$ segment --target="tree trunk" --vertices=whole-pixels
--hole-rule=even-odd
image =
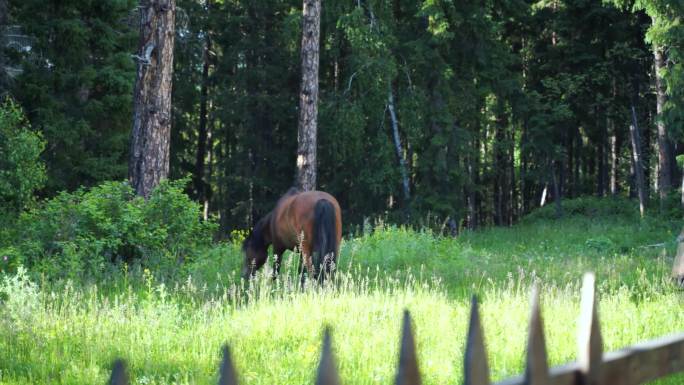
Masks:
[[[0,0],[0,25],[1,27],[5,27],[8,21],[8,1],[6,0]]]
[[[8,23],[8,17],[9,19],[8,10],[8,4],[7,0],[0,0],[0,98],[4,98],[5,94],[9,88],[8,83],[8,78],[6,64],[6,58],[4,54],[4,50],[6,46],[7,42],[4,31]]]
[[[603,124],[603,116],[600,109],[596,108],[596,123],[600,132],[599,138],[600,142],[598,148],[598,176],[597,190],[596,192],[598,197],[602,197],[606,195],[608,180],[608,150],[607,139],[608,141],[607,125]]]
[[[681,187],[680,192],[681,190],[681,199],[680,197],[681,206],[684,210],[684,170],[682,170],[682,178]]]
[[[198,131],[198,138],[194,176],[194,181],[196,197],[201,202],[206,202],[207,192],[207,182],[205,179],[205,162],[207,155],[208,125],[207,127],[208,115],[207,107],[208,101],[208,87],[209,79],[210,59],[211,41],[208,32],[205,38],[205,43],[203,55],[203,68],[201,81],[200,98],[200,105]]]
[[[636,185],[638,194],[640,211],[641,216],[644,216],[646,201],[645,185],[643,164],[641,154],[641,145],[638,125],[635,107],[631,105],[632,119],[632,125],[630,125],[630,130],[632,146],[633,162],[636,180]]]
[[[174,39],[175,29],[175,0],[158,0],[154,1],[141,1],[139,8],[141,17],[140,22],[140,37],[139,52],[137,56],[138,64],[134,95],[133,120],[129,168],[129,180],[137,194],[147,198],[160,181],[168,176],[171,120],[171,101]]]
[[[575,130],[572,130],[569,134],[569,138],[567,141],[567,146],[566,150],[568,162],[568,181],[567,192],[566,196],[569,198],[573,198],[577,196],[576,189],[577,191],[577,184],[575,179],[574,166],[576,162],[574,149],[575,145]]]
[[[614,121],[608,117],[607,125],[609,130],[610,163],[609,178],[610,179],[609,184],[610,193],[613,197],[617,194],[618,166],[618,151],[617,136]]]
[[[472,157],[468,157],[468,163],[467,168],[468,172],[469,182],[466,188],[467,204],[468,210],[467,219],[467,223],[468,229],[473,230],[477,228],[477,219],[476,196],[475,185],[474,164],[473,166],[474,161]]]
[[[575,138],[576,142],[574,147],[575,155],[575,159],[574,170],[570,170],[574,175],[573,179],[574,179],[576,184],[575,188],[575,192],[576,196],[581,196],[584,192],[582,186],[582,170],[586,168],[586,161],[582,158],[583,150],[583,145],[582,136],[578,126],[575,129]]]
[[[505,110],[504,111],[503,101],[499,98],[496,111],[497,115],[494,135],[495,139],[493,144],[494,158],[494,184],[493,188],[494,196],[494,221],[497,226],[502,226],[504,223],[504,217],[506,202],[506,165],[504,149],[506,145],[505,140],[505,131],[506,120],[504,116]]]
[[[509,132],[508,166],[509,176],[509,194],[508,203],[509,201],[508,210],[508,225],[512,226],[517,216],[518,208],[518,198],[516,188],[515,159],[515,136],[514,129],[510,129]]]
[[[213,141],[212,134],[211,125],[208,125],[207,130],[207,169],[205,175],[205,185],[203,207],[203,219],[208,221],[210,208],[210,204],[212,197],[212,190],[211,183],[213,172]]]
[[[551,168],[552,180],[554,192],[555,212],[557,218],[561,218],[563,214],[562,207],[562,191],[561,182],[563,173],[562,170],[562,165],[560,161],[554,161]],[[559,172],[557,176],[557,168]]]
[[[665,67],[664,53],[661,47],[654,46],[655,75],[656,95],[656,110],[657,114],[656,118],[658,151],[658,165],[659,169],[658,178],[658,188],[661,205],[661,208],[672,186],[672,166],[673,162],[672,145],[669,139],[665,123],[663,117],[664,106],[666,102],[666,93],[664,81],[661,76],[662,71]]]
[[[405,201],[408,202],[410,199],[410,188],[407,170],[406,167],[406,161],[403,154],[399,133],[398,121],[394,104],[394,100],[393,91],[390,84],[388,95],[388,110],[389,110],[392,128],[395,148],[399,161],[399,165],[402,178],[402,183]]]
[[[519,168],[520,182],[520,216],[526,214],[528,210],[528,200],[529,195],[527,191],[527,124],[528,126],[527,117],[523,122],[521,137],[520,152],[520,164]]]
[[[316,186],[316,161],[318,94],[319,52],[320,23],[321,9],[321,0],[303,0],[303,7],[302,37],[301,54],[302,78],[300,96],[300,106],[298,128],[297,175],[297,186],[304,190],[314,190]]]

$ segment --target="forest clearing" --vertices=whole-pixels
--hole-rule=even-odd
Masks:
[[[640,221],[636,210],[630,215],[604,215],[599,219],[578,215],[558,221],[539,219],[508,229],[495,228],[454,238],[436,237],[430,233],[380,225],[368,234],[344,239],[335,286],[300,291],[291,252],[285,260],[283,275],[274,283],[267,274],[243,294],[238,287],[242,260],[239,244],[227,243],[207,252],[174,279],[159,278],[150,270],[115,272],[93,284],[34,282],[24,274],[5,276],[0,291],[5,299],[0,355],[3,384],[45,383],[64,384],[106,384],[114,358],[125,358],[135,384],[216,384],[222,344],[229,343],[241,384],[313,383],[324,325],[330,325],[341,378],[347,384],[391,383],[396,369],[402,310],[411,310],[421,373],[425,384],[460,383],[471,294],[478,294],[490,365],[494,381],[517,374],[523,370],[531,283],[538,280],[550,363],[554,365],[575,361],[575,339],[582,271],[595,271],[605,351],[613,351],[634,343],[678,332],[684,319],[681,290],[669,279],[679,221],[663,221],[653,217]],[[682,375],[657,383],[679,384]]]

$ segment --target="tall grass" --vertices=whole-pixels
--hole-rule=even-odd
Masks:
[[[575,360],[575,331],[582,271],[591,270],[597,273],[601,326],[607,351],[677,331],[684,325],[683,295],[669,280],[676,222],[632,222],[617,218],[602,220],[572,218],[559,222],[538,221],[510,229],[493,229],[452,239],[436,237],[427,232],[388,227],[344,242],[335,282],[323,288],[302,288],[295,273],[296,256],[289,253],[283,276],[274,282],[266,274],[246,288],[234,276],[242,260],[235,245],[224,245],[187,268],[185,279],[172,281],[155,276],[154,271],[128,272],[96,285],[42,281],[23,272],[3,277],[0,286],[0,384],[105,384],[114,358],[126,358],[135,384],[210,384],[216,381],[220,346],[229,342],[242,384],[307,384],[313,381],[324,324],[332,327],[334,348],[344,384],[391,384],[396,366],[402,309],[410,309],[413,318],[421,371],[426,384],[456,384],[462,381],[462,362],[471,293],[479,294],[490,365],[495,380],[522,372],[527,329],[529,287],[533,281],[541,284],[543,313],[549,354],[552,365]],[[680,384],[682,376],[661,382],[665,384]]]

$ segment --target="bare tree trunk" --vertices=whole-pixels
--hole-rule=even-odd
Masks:
[[[573,174],[573,178],[575,185],[573,189],[575,196],[580,196],[583,192],[581,188],[581,175],[582,157],[581,159],[582,151],[582,140],[580,132],[578,127],[575,127],[574,132],[575,143],[574,148],[575,156],[574,154],[575,161],[573,167],[575,168],[568,171]]]
[[[468,229],[473,230],[477,227],[476,197],[476,194],[474,186],[474,173],[473,160],[469,158],[467,167],[468,171],[469,179],[469,183],[467,187],[465,187],[465,194],[467,198],[467,208],[468,206],[467,223]]]
[[[661,205],[661,208],[672,186],[672,166],[673,162],[672,145],[668,137],[667,129],[663,120],[663,112],[666,101],[666,93],[664,81],[661,76],[661,72],[665,67],[664,53],[662,48],[654,45],[653,52],[654,52],[655,72],[656,98],[656,118],[657,132],[658,154],[658,165],[659,169],[658,178],[658,188]]]
[[[8,1],[6,0],[0,0],[0,27],[5,27],[8,21]]]
[[[399,134],[398,121],[394,104],[394,97],[392,88],[390,84],[388,95],[388,109],[390,114],[394,143],[399,162],[400,170],[402,177],[402,183],[405,201],[408,202],[410,199],[410,188],[407,170],[406,167],[406,163],[401,146],[401,143]]]
[[[302,42],[301,49],[302,77],[300,96],[300,106],[298,128],[297,175],[297,186],[304,190],[314,190],[316,186],[316,158],[317,136],[318,90],[319,56],[320,21],[321,11],[321,0],[303,0]]]
[[[681,190],[680,188],[681,194],[681,207],[684,208],[684,171],[683,169],[682,175]]]
[[[566,151],[568,162],[568,183],[567,192],[566,197],[573,198],[577,196],[576,190],[577,186],[575,179],[575,175],[573,171],[576,160],[575,157],[575,153],[574,149],[575,145],[575,130],[573,130],[568,133],[569,137],[566,144]]]
[[[598,166],[597,196],[602,197],[606,195],[608,180],[608,138],[607,125],[602,124],[603,118],[601,110],[597,108],[596,111],[596,123],[600,131],[598,151],[597,158],[598,156]]]
[[[497,226],[503,226],[507,221],[506,217],[509,195],[507,182],[507,145],[506,141],[507,137],[506,130],[508,124],[505,114],[505,105],[502,98],[498,97],[496,109],[496,123],[494,127],[494,135],[495,139],[493,144],[494,160],[494,180],[493,191],[494,199],[493,203],[494,207],[494,221]]]
[[[518,203],[516,187],[515,160],[515,136],[514,129],[510,129],[509,132],[508,166],[509,176],[509,194],[508,203],[509,201],[508,210],[508,225],[511,226],[517,217]]]
[[[208,221],[210,208],[210,204],[212,197],[212,189],[211,184],[213,172],[213,142],[211,126],[210,124],[207,129],[207,168],[205,176],[206,179],[205,184],[204,198],[203,205],[203,219]]]
[[[140,37],[139,52],[137,56],[138,65],[134,95],[133,122],[129,168],[129,180],[138,195],[148,197],[152,190],[160,181],[168,176],[171,120],[171,101],[175,23],[175,0],[153,0],[140,2]]]
[[[551,170],[554,193],[555,213],[557,218],[561,218],[563,214],[562,209],[562,191],[561,184],[560,180],[562,180],[562,164],[558,161],[554,161],[552,164]],[[558,169],[559,171],[557,176],[556,170]]]
[[[528,198],[529,194],[527,192],[527,148],[526,150],[527,142],[527,118],[524,119],[521,136],[520,153],[520,164],[519,168],[520,182],[520,216],[524,215],[528,209]]]
[[[632,146],[633,162],[636,179],[636,185],[639,199],[640,213],[643,218],[644,214],[646,201],[644,173],[643,165],[641,155],[641,143],[635,107],[631,105],[632,119],[632,125],[630,125],[630,130]]]
[[[617,193],[618,154],[617,137],[614,121],[609,116],[606,123],[608,131],[609,161],[609,189],[611,196],[615,196]]]
[[[6,64],[7,61],[3,51],[5,49],[7,42],[4,32],[6,26],[7,26],[9,17],[8,12],[8,4],[7,0],[0,0],[0,98],[3,98],[5,94],[9,89],[8,82],[8,78]]]
[[[609,138],[610,163],[609,176],[609,188],[611,196],[616,196],[618,191],[618,160],[619,148],[616,125],[612,115],[612,111],[610,108],[607,112],[607,127]],[[613,99],[617,99],[617,87],[615,77],[612,80],[612,95]]]
[[[198,131],[198,138],[194,176],[195,191],[197,195],[197,199],[201,202],[206,202],[207,190],[207,182],[205,179],[205,162],[207,155],[208,125],[207,127],[208,115],[207,107],[208,103],[208,87],[209,79],[210,59],[211,41],[208,32],[205,38],[205,43],[203,57],[203,68],[201,81],[200,98],[200,105]]]

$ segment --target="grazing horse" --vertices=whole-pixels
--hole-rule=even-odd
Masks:
[[[285,250],[292,250],[296,247],[300,248],[302,259],[300,266],[300,275],[306,269],[311,279],[315,277],[318,281],[331,274],[338,255],[341,236],[341,209],[336,199],[330,194],[320,191],[302,191],[292,188],[279,199],[274,209],[258,221],[250,234],[243,242],[243,249],[245,256],[242,277],[248,279],[266,262],[268,246],[272,244],[275,258],[275,274],[279,273],[281,259]]]

